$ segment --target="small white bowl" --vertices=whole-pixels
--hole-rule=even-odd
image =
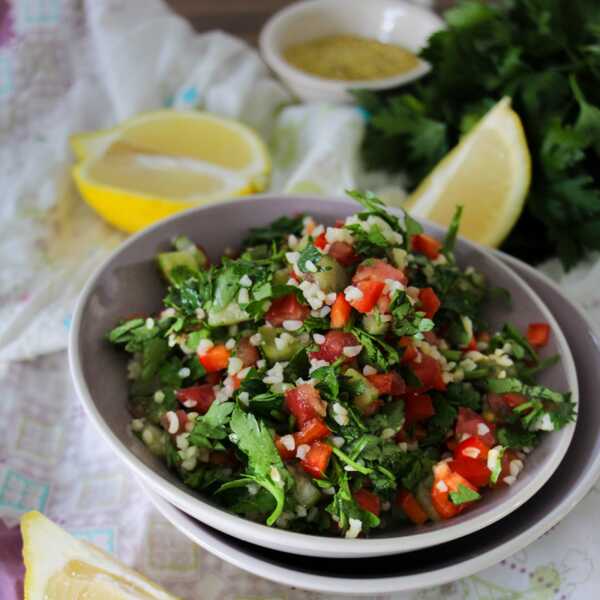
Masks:
[[[377,40],[381,42],[398,44],[415,53],[419,52],[425,45],[430,35],[444,27],[444,21],[431,11],[401,0],[307,0],[291,5],[273,15],[262,29],[259,42],[262,55],[267,64],[302,101],[314,101],[352,102],[352,97],[347,90],[354,89],[380,90],[396,87],[412,81],[428,72],[431,66],[419,58],[419,64],[411,71],[395,76],[372,80],[357,80],[349,81],[329,79],[311,75],[294,67],[284,59],[282,51],[290,45],[326,36],[341,34],[356,35]]]

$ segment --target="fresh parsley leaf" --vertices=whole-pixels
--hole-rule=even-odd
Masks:
[[[451,491],[449,494],[450,499],[454,505],[458,505],[479,500],[482,495],[460,483],[457,491]]]
[[[221,403],[213,402],[205,415],[197,417],[192,431],[189,437],[189,442],[193,445],[210,449],[214,447],[211,440],[223,440],[228,436],[225,427],[235,406],[234,402],[227,402]]]
[[[126,343],[130,339],[132,330],[134,330],[144,325],[145,320],[141,318],[134,318],[120,324],[112,330],[109,333],[107,337],[111,343],[120,344]]]
[[[299,270],[304,273],[313,272],[307,267],[307,263],[311,262],[313,266],[317,268],[317,271],[323,271],[318,266],[323,255],[319,249],[312,244],[307,244],[301,251],[297,263]]]
[[[523,430],[519,428],[500,427],[494,433],[499,444],[508,448],[521,449],[525,447],[536,447],[539,437],[539,435],[535,432]]]
[[[295,217],[290,217],[284,216],[277,219],[268,226],[264,227],[253,228],[243,242],[244,247],[257,245],[267,243],[278,242],[291,234],[298,235],[302,233],[304,215],[299,215]]]
[[[376,337],[369,334],[363,330],[357,327],[353,327],[351,331],[363,347],[361,355],[365,357],[366,362],[381,371],[388,371],[393,365],[398,364],[400,359],[397,351],[390,345],[384,341]]]
[[[341,365],[343,360],[339,359],[327,366],[321,367],[312,372],[311,377],[317,380],[317,386],[323,397],[329,401],[333,401],[337,400],[340,392],[340,387],[339,382]]]
[[[452,255],[454,248],[460,225],[460,222],[463,210],[463,206],[457,206],[454,214],[449,226],[448,227],[443,244],[442,251],[447,257]]]

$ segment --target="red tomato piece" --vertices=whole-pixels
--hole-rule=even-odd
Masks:
[[[281,437],[276,434],[274,441],[276,447],[281,458],[285,461],[293,459],[295,456],[295,450],[289,450],[281,441]]]
[[[265,319],[274,326],[278,327],[282,325],[285,320],[296,320],[303,321],[310,315],[310,307],[299,302],[295,294],[292,293],[276,299],[272,302],[271,306],[265,316]]]
[[[505,485],[504,478],[510,475],[510,464],[512,460],[519,459],[517,454],[514,450],[507,449],[504,453],[501,460],[501,471],[497,481],[495,484],[491,484],[491,487],[497,487]]]
[[[442,246],[441,242],[432,237],[425,234],[420,234],[413,236],[411,243],[412,249],[416,252],[423,254],[428,258],[432,260],[438,257]]]
[[[433,505],[436,511],[442,519],[452,518],[464,510],[470,503],[458,505],[453,504],[449,496],[450,492],[455,492],[459,490],[460,484],[474,491],[477,491],[476,487],[461,475],[451,470],[450,466],[445,462],[437,464],[434,468],[434,481],[431,492]],[[441,481],[444,485],[439,485]]]
[[[260,354],[257,348],[251,344],[248,337],[244,337],[239,340],[237,345],[236,352],[236,356],[242,360],[243,366],[246,367],[254,365],[260,358]]]
[[[450,468],[473,484],[478,487],[483,487],[489,483],[491,472],[488,468],[485,462],[465,456],[462,456],[453,460],[449,464]]]
[[[405,393],[406,389],[406,384],[400,375],[395,372],[387,373],[368,375],[367,378],[378,390],[381,395],[388,394],[394,396],[399,396]]]
[[[509,408],[513,409],[528,401],[528,399],[523,394],[517,393],[507,393],[502,395],[502,399]]]
[[[308,421],[317,417],[324,417],[326,414],[326,406],[320,397],[318,390],[312,384],[303,384],[285,392],[285,403],[288,410],[296,419],[297,424],[301,427]]]
[[[383,282],[372,280],[365,280],[357,283],[356,286],[362,293],[362,298],[349,302],[351,306],[361,313],[366,313],[372,310],[379,298],[385,285]]]
[[[230,355],[229,350],[222,344],[218,344],[209,349],[206,353],[199,357],[200,362],[208,373],[220,371],[227,368]]]
[[[466,457],[483,461],[486,461],[489,451],[489,446],[485,444],[479,436],[471,436],[459,443],[456,448],[454,454],[454,458],[457,459],[462,457]]]
[[[434,317],[441,305],[441,303],[434,291],[431,287],[427,287],[420,290],[419,292],[420,310],[422,310],[427,318],[431,319]]]
[[[170,435],[174,436],[184,432],[185,430],[185,426],[187,423],[188,418],[187,413],[183,410],[180,409],[175,411],[178,421],[178,428],[176,432]],[[160,422],[164,430],[168,432],[169,431],[170,423],[169,417],[167,416],[167,412],[160,417]]]
[[[359,260],[359,256],[355,252],[352,246],[345,242],[336,241],[331,244],[329,249],[328,254],[344,267],[348,267],[354,264]]]
[[[405,490],[400,490],[397,495],[395,502],[398,507],[401,508],[408,518],[414,523],[418,525],[422,525],[428,520],[428,516],[419,503],[413,494]]]
[[[209,372],[211,373],[207,373],[205,377],[206,383],[213,385],[213,386],[219,384],[221,380],[221,374],[218,372]]]
[[[527,335],[527,339],[530,344],[535,347],[538,348],[545,346],[548,342],[550,334],[550,326],[546,323],[532,323],[528,326]]]
[[[412,338],[406,336],[402,336],[399,341],[399,345],[404,349],[401,359],[401,364],[411,363],[417,355],[417,351],[414,346],[412,342]]]
[[[477,349],[477,341],[475,337],[472,337],[468,345],[466,346],[465,351],[476,351]]]
[[[416,358],[410,363],[410,367],[414,374],[421,382],[421,386],[414,388],[409,387],[407,391],[414,392],[425,392],[432,389],[443,391],[447,388],[443,380],[441,366],[435,359],[425,354],[420,354],[420,362],[417,362]]]
[[[209,455],[209,463],[215,465],[228,465],[233,466],[239,463],[238,462],[233,451],[229,450],[225,451],[211,451]]]
[[[494,426],[486,422],[481,415],[469,408],[463,407],[459,407],[458,416],[455,428],[456,437],[459,439],[465,434],[472,436],[478,436],[487,447],[492,447],[495,443],[495,438],[491,428]]]
[[[381,511],[381,500],[377,495],[366,489],[362,488],[353,493],[354,499],[363,510],[367,511],[379,516]]]
[[[327,469],[332,452],[332,447],[324,442],[318,441],[313,443],[310,449],[306,455],[301,461],[301,465],[304,471],[316,478],[321,478],[324,476]]]
[[[323,232],[315,239],[313,243],[315,247],[319,248],[319,249],[323,250],[327,244],[326,236],[324,232]]]
[[[335,329],[343,328],[349,321],[352,308],[346,299],[343,292],[338,293],[335,301],[331,309],[331,327]]]
[[[195,411],[202,414],[206,413],[212,404],[215,398],[215,393],[212,385],[207,383],[208,384],[204,384],[181,389],[176,392],[176,398],[184,407]]]
[[[355,286],[358,282],[370,280],[384,283],[388,279],[405,284],[409,281],[403,271],[394,267],[382,259],[369,259],[360,264],[351,280]]]
[[[318,350],[310,353],[310,358],[320,360],[324,360],[330,363],[334,362],[338,358],[343,355],[343,348],[349,346],[358,346],[358,341],[353,334],[335,330],[331,330],[325,336],[325,340]],[[348,362],[353,359],[346,356]]]
[[[435,414],[435,410],[430,396],[425,394],[412,394],[405,397],[405,421],[407,425],[410,425],[427,420]]]
[[[300,431],[294,434],[296,446],[304,444],[311,444],[316,441],[324,438],[331,434],[332,432],[322,419],[315,417],[304,423]]]

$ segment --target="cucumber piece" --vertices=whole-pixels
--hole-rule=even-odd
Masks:
[[[140,436],[142,441],[155,456],[162,457],[166,456],[167,445],[169,442],[169,438],[168,433],[161,428],[151,424],[145,424]]]
[[[447,336],[448,340],[453,346],[464,347],[470,343],[471,339],[469,332],[467,332],[460,318],[458,318],[451,322],[449,326]]]
[[[408,262],[407,257],[408,253],[404,250],[400,248],[393,248],[388,251],[388,256],[395,267],[402,270],[407,266]]]
[[[192,254],[186,251],[175,251],[169,252],[159,253],[156,260],[161,273],[168,282],[173,283],[171,275],[172,271],[177,267],[184,266],[194,271],[198,270],[198,265],[196,260]]]
[[[185,236],[179,234],[173,241],[174,250],[189,252],[195,259],[199,269],[203,269],[207,268],[209,264],[209,260],[204,251]]]
[[[327,293],[334,292],[341,292],[350,282],[350,278],[345,270],[335,259],[328,255],[323,255],[319,261],[319,269],[324,269],[311,275],[310,279],[317,283],[323,292]]]
[[[385,322],[381,320],[382,315],[377,311],[373,311],[373,312],[365,314],[362,318],[362,323],[363,327],[369,334],[374,335],[382,335],[386,333],[389,327],[389,322]]]
[[[288,280],[290,279],[290,273],[288,268],[284,268],[276,271],[273,275],[272,281],[273,285],[286,285]]]
[[[431,494],[431,490],[433,483],[433,477],[430,476],[420,482],[415,491],[415,497],[423,509],[432,521],[441,521],[440,517],[435,509],[433,505]]]
[[[286,330],[279,328],[262,326],[258,331],[262,337],[261,347],[267,359],[271,363],[285,361],[289,361],[298,351],[302,347],[300,341],[296,338],[281,349],[277,348],[274,339]]]
[[[369,382],[369,380],[360,373],[354,369],[351,368],[346,370],[345,375],[350,381],[350,385],[353,391],[353,401],[355,405],[362,414],[367,413],[372,404],[378,401],[379,393],[376,387]]]
[[[221,311],[208,310],[208,325],[212,327],[227,326],[243,322],[249,320],[250,316],[247,312],[243,310],[237,302],[231,302]]]

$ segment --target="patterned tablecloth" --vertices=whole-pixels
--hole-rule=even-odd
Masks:
[[[219,32],[198,35],[157,0],[0,0],[0,264],[0,423],[0,598],[12,600],[19,569],[13,560],[19,540],[5,528],[13,526],[24,511],[41,510],[78,537],[91,541],[188,599],[292,599],[326,597],[280,586],[243,572],[196,547],[160,517],[125,470],[86,421],[70,383],[64,349],[74,299],[91,270],[123,237],[100,221],[75,195],[69,176],[68,134],[77,131],[108,126],[139,111],[161,107],[200,107],[247,121],[269,139],[274,158],[273,190],[334,194],[356,185],[381,188],[384,178],[361,173],[357,158],[363,123],[360,113],[351,107],[293,106],[285,90],[271,78],[255,52],[236,39]],[[596,487],[574,511],[540,541],[491,569],[453,584],[395,598],[505,600],[594,600],[600,588],[600,539],[593,526],[600,503]],[[544,267],[577,302],[600,324],[599,265],[594,261],[565,276],[555,262]]]

